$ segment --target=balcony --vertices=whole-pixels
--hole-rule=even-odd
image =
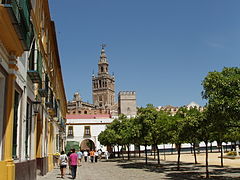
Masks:
[[[29,0],[23,0],[19,1],[13,0],[4,0],[3,2],[4,8],[6,8],[10,17],[12,24],[14,28],[19,39],[20,40],[24,50],[29,50],[31,42],[32,42],[33,36],[34,35],[33,26],[30,20],[30,15],[31,5]]]
[[[47,102],[45,103],[46,107],[51,108],[53,108],[53,103],[51,102]]]
[[[36,48],[35,50],[35,46],[33,46],[29,57],[29,67],[28,74],[33,83],[42,83],[42,57],[40,51],[39,52]]]
[[[45,74],[45,79],[43,83],[44,85],[44,89],[43,87],[39,88],[39,90],[38,91],[40,96],[43,97],[47,98],[48,97],[49,87],[49,79],[47,74]]]
[[[48,95],[47,89],[39,89],[38,92],[41,97],[47,97]]]

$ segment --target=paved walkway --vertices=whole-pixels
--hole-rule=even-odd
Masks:
[[[177,180],[182,179],[203,179],[205,176],[205,166],[202,164],[195,164],[187,162],[182,163],[180,172],[176,170],[176,161],[161,161],[161,165],[157,167],[156,161],[150,160],[148,165],[146,166],[143,159],[139,160],[124,161],[122,160],[116,159],[114,160],[109,160],[107,161],[103,160],[97,163],[83,162],[82,166],[78,167],[77,174],[77,180],[148,180],[169,179],[173,179]],[[210,165],[209,169],[212,179],[240,179],[240,163],[238,167],[224,166],[226,167],[222,168],[217,165]],[[53,180],[60,179],[60,173],[59,169],[55,169],[43,177],[38,177],[38,180]],[[66,175],[65,179],[71,179],[71,175]]]

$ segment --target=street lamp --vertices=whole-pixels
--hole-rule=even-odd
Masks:
[[[37,100],[33,102],[32,101],[34,113],[36,116],[39,112],[39,108],[41,103],[42,102]]]

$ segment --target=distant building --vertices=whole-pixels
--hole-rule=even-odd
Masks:
[[[194,102],[189,103],[191,104],[186,105],[186,107],[188,110],[192,108],[196,108],[200,111],[203,111],[204,108],[196,103]]]
[[[115,80],[114,76],[109,75],[109,64],[105,52],[104,46],[102,46],[101,52],[100,59],[98,63],[98,74],[92,76],[92,90],[93,104],[89,103],[83,101],[78,92],[75,93],[72,101],[68,101],[68,111],[66,127],[67,141],[68,146],[76,146],[81,147],[82,150],[87,149],[91,149],[87,145],[91,144],[91,148],[95,148],[100,149],[106,150],[106,147],[101,146],[98,140],[98,135],[106,129],[106,125],[111,123],[120,114],[124,114],[129,117],[136,116],[137,111],[136,108],[136,93],[133,91],[123,91],[119,93],[118,98],[118,103],[115,102]]]
[[[176,107],[169,105],[165,106],[160,106],[156,109],[159,111],[163,111],[168,112],[172,115],[175,115],[177,112],[179,108],[180,107]]]
[[[118,95],[118,100],[119,114],[123,114],[127,116],[128,117],[135,117],[137,115],[136,100],[136,92],[134,91],[120,91]]]
[[[168,105],[166,106],[158,106],[157,109],[158,111],[162,110],[163,111],[168,112],[172,115],[175,115],[179,109],[181,107],[170,106],[172,105]],[[204,108],[196,103],[194,102],[189,103],[191,104],[185,105],[182,107],[186,107],[188,110],[192,108],[196,108],[200,111],[203,111]]]
[[[87,102],[82,101],[82,98],[81,98],[79,93],[77,91],[74,95],[73,99],[72,101],[68,101],[68,114],[71,115],[79,115],[86,114],[90,115],[103,114],[110,114],[110,110],[108,109],[103,109],[98,107],[93,104],[91,104]]]
[[[98,149],[102,149],[104,152],[106,149],[106,147],[102,146],[98,140],[98,135],[103,131],[106,129],[106,125],[110,124],[113,120],[113,119],[110,114],[84,115],[86,114],[82,115],[67,115],[66,130],[68,131],[66,132],[67,138],[67,146],[70,146],[77,143],[77,146],[82,150]]]

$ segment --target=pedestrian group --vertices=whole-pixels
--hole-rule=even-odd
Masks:
[[[77,166],[81,166],[81,161],[83,156],[86,163],[87,162],[92,162],[90,163],[101,161],[102,157],[102,150],[100,149],[96,151],[92,150],[88,151],[89,150],[79,151],[77,153],[75,149],[71,149],[71,151],[67,153],[66,155],[64,151],[61,152],[61,154],[59,158],[59,162],[61,174],[61,178],[65,178],[64,177],[66,173],[67,164],[69,167],[69,173],[72,177],[72,179],[74,179],[76,178]],[[108,151],[105,151],[104,153],[105,159],[108,159],[109,155]]]

